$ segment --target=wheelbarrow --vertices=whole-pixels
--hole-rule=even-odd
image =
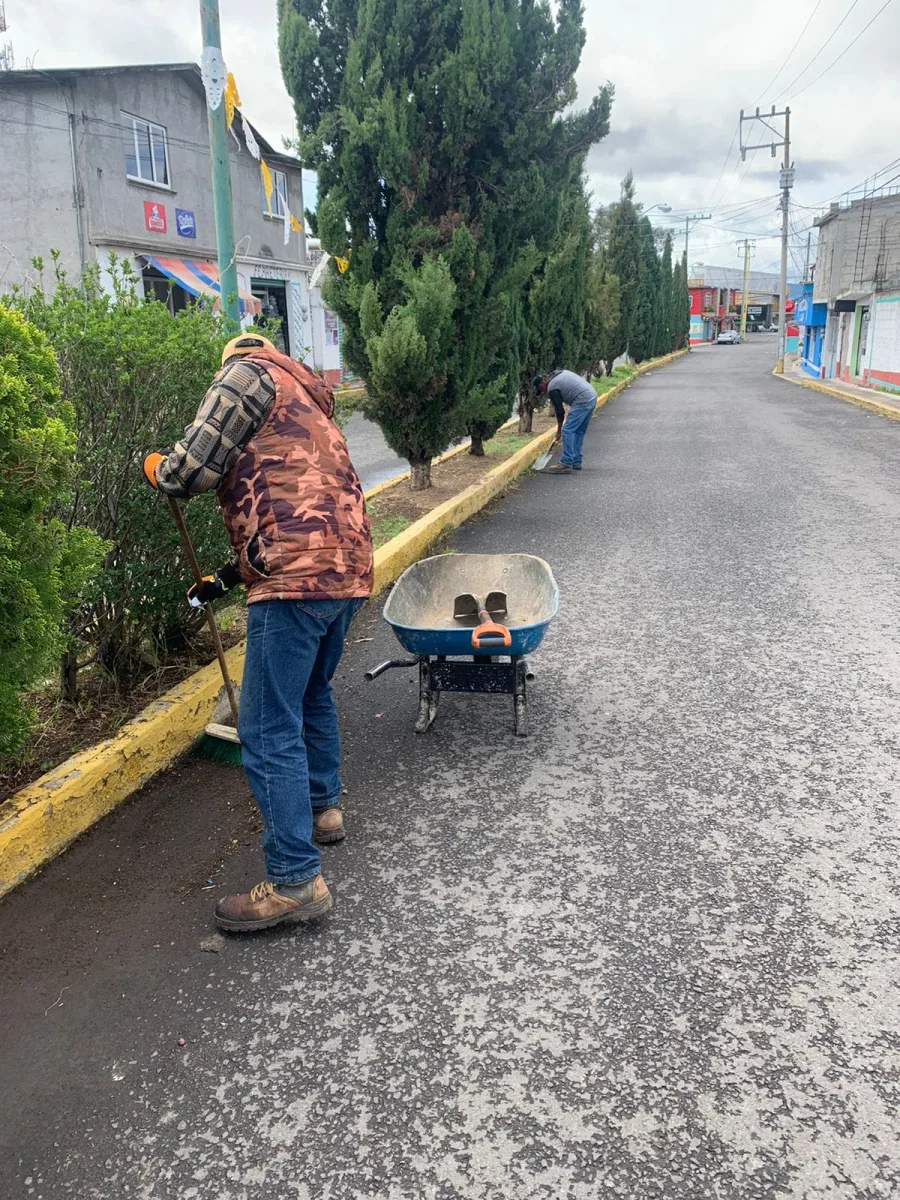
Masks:
[[[419,667],[419,707],[414,731],[424,734],[436,718],[441,692],[455,692],[507,694],[513,698],[514,730],[519,737],[527,734],[527,684],[535,679],[525,656],[538,647],[559,607],[559,591],[551,570],[546,561],[528,554],[489,555],[449,554],[427,558],[409,567],[397,581],[382,614],[411,658],[385,661],[365,674],[369,682],[392,668]],[[486,623],[478,613],[478,606],[458,603],[490,595],[502,596],[505,606],[487,615],[493,618]]]

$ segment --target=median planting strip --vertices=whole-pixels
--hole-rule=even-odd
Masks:
[[[90,826],[188,750],[209,719],[221,682],[218,666],[212,662],[155,700],[115,735],[75,755],[19,791],[0,806],[0,897],[61,851]],[[555,429],[548,429],[485,474],[482,479],[431,510],[375,551],[375,596],[393,583],[407,567],[420,558],[445,533],[457,527],[499,495],[552,444]],[[684,350],[646,363],[599,397],[598,411],[639,376],[684,355]],[[240,681],[244,655],[243,642],[226,653],[232,677]],[[368,499],[407,477],[403,475],[366,493]],[[468,448],[461,444],[434,461],[444,461]]]

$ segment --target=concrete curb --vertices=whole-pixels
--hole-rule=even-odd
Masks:
[[[113,737],[75,755],[0,805],[0,896],[5,895],[188,749],[209,719],[222,682],[217,665],[212,662],[153,702]],[[444,533],[457,527],[497,496],[553,443],[554,429],[535,436],[530,443],[487,473],[483,479],[431,511],[375,552],[375,595],[391,584]],[[683,356],[684,350],[644,364],[598,399],[598,411],[642,374]],[[228,668],[239,682],[245,657],[243,642],[227,652]],[[463,444],[441,456],[441,461],[467,448]],[[365,493],[368,499],[396,480]]]
[[[831,396],[891,420],[900,421],[900,407],[880,402],[875,399],[850,394],[812,379],[801,379],[785,374],[778,374],[773,371],[774,376],[786,382]]]
[[[201,669],[152,703],[112,737],[73,756],[0,805],[0,897],[68,845],[75,838],[188,749],[208,720],[222,682],[217,663]],[[239,682],[244,656],[243,643],[226,652],[229,669]]]

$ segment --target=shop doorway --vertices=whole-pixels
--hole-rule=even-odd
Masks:
[[[187,308],[190,303],[197,299],[182,287],[157,269],[145,263],[142,270],[142,278],[145,296],[158,300],[166,306],[173,315]]]
[[[859,312],[858,333],[851,375],[858,376],[863,373],[868,345],[870,310],[869,306],[859,306],[857,310]]]
[[[291,353],[287,299],[287,285],[282,281],[251,279],[251,289],[253,296],[261,301],[261,314],[254,319],[257,324],[267,323],[268,327],[268,335],[278,349],[288,355]]]

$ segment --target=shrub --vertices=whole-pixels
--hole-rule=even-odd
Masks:
[[[45,333],[59,360],[62,396],[77,428],[74,489],[56,502],[56,513],[66,527],[85,525],[108,545],[90,590],[67,616],[68,653],[64,671],[68,699],[75,699],[75,654],[87,653],[124,684],[168,652],[181,648],[203,619],[184,602],[189,574],[167,504],[142,480],[141,463],[147,451],[171,449],[191,419],[218,366],[228,332],[219,316],[197,305],[173,316],[163,302],[139,298],[129,265],[110,259],[111,296],[101,289],[98,268],[90,267],[76,286],[57,266],[52,296],[41,290],[8,298]],[[212,496],[186,505],[187,524],[201,561],[213,568],[227,559],[229,550],[220,514]]]
[[[95,567],[103,546],[93,534],[47,515],[52,508],[64,505],[69,496],[76,439],[72,406],[60,400],[58,364],[45,336],[18,312],[0,304],[0,757],[18,750],[27,735],[31,713],[23,702],[23,692],[45,676],[62,644],[60,625],[65,606],[76,603],[83,584]]]

